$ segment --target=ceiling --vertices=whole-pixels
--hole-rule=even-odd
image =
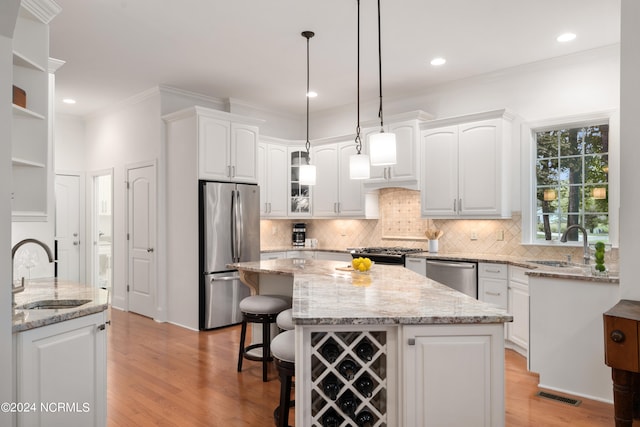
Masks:
[[[249,104],[291,114],[304,114],[306,82],[306,39],[299,33],[309,29],[317,34],[310,40],[311,88],[320,94],[311,101],[311,111],[318,111],[354,103],[356,98],[357,0],[55,0],[63,10],[51,23],[50,56],[67,62],[56,74],[56,110],[61,113],[86,116],[153,87],[163,85],[218,98],[233,98]],[[382,47],[384,96],[393,98],[423,91],[434,85],[532,62],[618,43],[620,38],[620,0],[382,0]],[[361,102],[376,100],[378,93],[378,74],[376,1],[361,0]],[[557,43],[556,37],[567,30],[578,35],[573,42]],[[436,56],[446,57],[447,64],[436,68],[428,63]],[[76,98],[77,104],[70,106],[59,102],[64,97]]]

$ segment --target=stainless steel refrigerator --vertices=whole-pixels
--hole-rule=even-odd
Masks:
[[[259,187],[255,185],[205,181],[200,181],[200,217],[199,221],[200,237],[200,329],[205,330],[240,323],[242,318],[238,305],[243,298],[250,295],[250,289],[240,281],[237,270],[230,269],[227,264],[235,262],[258,261],[260,257]]]

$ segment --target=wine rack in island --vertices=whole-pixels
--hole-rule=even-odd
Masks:
[[[387,369],[387,331],[360,331],[354,332],[346,331],[344,332],[311,332],[311,366],[312,370],[311,409],[312,425],[322,427],[342,427],[346,426],[369,427],[387,427],[387,390],[388,386]]]

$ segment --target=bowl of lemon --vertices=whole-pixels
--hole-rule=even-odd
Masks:
[[[354,271],[364,273],[370,271],[371,268],[374,263],[371,259],[367,258],[360,257],[356,258],[353,258],[351,263]]]

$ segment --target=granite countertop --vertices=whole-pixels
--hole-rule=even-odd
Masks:
[[[575,263],[569,264],[564,267],[555,267],[534,263],[531,257],[525,258],[507,255],[469,253],[438,253],[420,252],[407,255],[407,257],[433,259],[478,262],[502,263],[524,268],[529,269],[527,275],[532,276],[579,280],[595,282],[601,282],[619,284],[619,278],[617,272],[606,276],[595,276],[591,274],[590,266]]]
[[[16,307],[13,311],[12,333],[20,332],[104,311],[108,306],[108,291],[88,285],[84,285],[55,278],[29,280],[25,285],[25,291],[15,294]],[[26,306],[37,301],[59,301],[61,300],[88,300],[90,301],[77,307],[61,309],[21,309],[22,306]]]
[[[305,325],[370,324],[386,325],[399,324],[463,324],[500,323],[512,321],[512,316],[505,311],[475,299],[400,266],[374,265],[368,274],[337,270],[348,267],[344,262],[300,259],[278,259],[231,264],[235,268],[256,273],[293,275],[293,319],[296,324]]]

